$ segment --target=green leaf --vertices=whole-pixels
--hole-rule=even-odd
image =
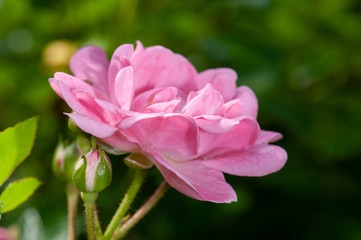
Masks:
[[[7,187],[1,194],[0,197],[0,201],[3,202],[3,213],[9,212],[10,211],[14,209],[24,202],[33,194],[36,189],[40,186],[41,182],[36,179],[37,178],[30,177],[26,178],[13,182],[9,185]]]
[[[0,187],[6,180],[20,163],[29,155],[32,148],[34,142],[37,123],[38,117],[33,117],[25,121],[19,123],[12,127],[7,129],[0,133],[0,183]]]

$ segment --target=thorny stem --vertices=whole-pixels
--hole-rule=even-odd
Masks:
[[[98,213],[97,208],[95,203],[93,209],[94,219],[95,227],[96,235],[98,236],[102,236],[103,234],[100,224],[99,217],[98,218]]]
[[[84,202],[85,208],[86,222],[88,235],[88,239],[91,240],[97,240],[97,234],[95,224],[94,209],[95,201],[97,197],[98,193],[87,193],[81,192],[81,196]]]
[[[104,235],[104,240],[110,240],[114,232],[119,225],[122,219],[127,212],[136,195],[140,188],[146,176],[147,171],[143,170],[136,170],[134,177],[129,188],[116,212],[111,221],[107,227],[107,228]]]
[[[76,238],[76,219],[77,207],[79,196],[79,192],[78,190],[73,183],[68,183],[66,186],[67,201],[68,209],[68,240],[75,240]]]
[[[141,208],[127,221],[123,224],[119,230],[115,232],[112,239],[118,239],[123,238],[132,227],[140,221],[161,198],[164,194],[169,188],[169,184],[165,181],[164,180],[161,184],[153,194]]]

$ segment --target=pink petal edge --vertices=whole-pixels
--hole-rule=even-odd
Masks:
[[[96,137],[101,138],[105,138],[110,136],[115,133],[118,129],[118,128],[112,126],[102,122],[96,121],[91,118],[81,115],[77,114],[65,113],[65,115],[67,115],[72,118],[78,127],[84,131]]]
[[[203,160],[203,164],[208,167],[233,175],[244,176],[263,176],[275,172],[279,170],[283,167],[287,160],[287,155],[286,151],[282,148],[278,146],[270,145],[257,145],[243,151],[237,151],[217,156],[212,159]]]
[[[216,203],[230,203],[238,200],[235,192],[231,186],[226,182],[222,173],[202,165],[201,161],[195,161],[179,162],[173,161],[170,163],[157,154],[151,154],[154,163],[161,172],[164,177],[170,185],[182,193],[198,200],[215,202]]]

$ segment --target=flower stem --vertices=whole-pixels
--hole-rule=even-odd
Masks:
[[[98,211],[95,203],[94,206],[93,212],[94,216],[94,220],[95,226],[96,235],[98,236],[102,236],[103,234],[100,224],[99,218],[98,215]]]
[[[110,240],[114,232],[119,225],[122,219],[127,212],[136,195],[140,188],[145,178],[147,171],[143,170],[136,170],[134,177],[129,188],[116,212],[108,226],[104,234],[104,240]]]
[[[67,201],[68,209],[68,240],[75,240],[76,238],[76,219],[77,207],[79,196],[79,192],[75,185],[69,182],[66,186]]]
[[[91,240],[96,240],[97,238],[97,234],[95,224],[94,209],[95,201],[97,197],[98,193],[87,193],[81,192],[81,196],[84,202],[85,208],[86,222],[88,235],[88,239]]]
[[[164,194],[169,188],[169,184],[165,181],[164,180],[161,184],[153,194],[147,201],[130,219],[124,223],[118,231],[114,234],[114,238],[112,239],[118,239],[123,238],[132,227],[140,221],[161,198]]]

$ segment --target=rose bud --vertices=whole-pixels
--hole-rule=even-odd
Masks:
[[[75,166],[74,170],[73,179],[74,183],[78,189],[82,192],[90,193],[94,193],[99,192],[103,190],[110,184],[112,176],[111,162],[105,152],[101,148],[97,149],[93,148],[88,153],[82,156],[78,161]]]
[[[64,141],[60,140],[57,147],[56,148],[53,160],[53,170],[55,174],[59,179],[69,181],[67,180],[71,180],[73,171],[74,165],[77,159],[81,156],[81,152],[79,147],[77,143],[75,142],[65,147],[63,142]]]

